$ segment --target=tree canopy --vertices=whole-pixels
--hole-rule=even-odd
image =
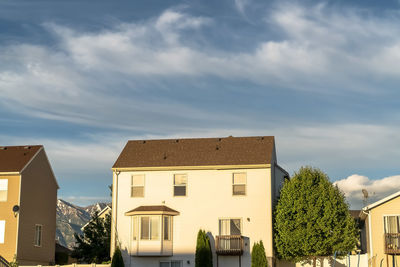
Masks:
[[[195,267],[212,267],[213,265],[212,254],[210,242],[209,238],[204,230],[199,230],[197,237],[196,251],[195,254]]]
[[[98,216],[97,212],[92,218],[89,224],[84,228],[83,235],[74,234],[76,241],[76,246],[73,250],[72,257],[77,258],[79,262],[92,263],[100,263],[111,260],[109,255],[110,251],[111,233],[111,217],[109,214],[103,219]]]
[[[251,267],[268,267],[267,260],[265,252],[265,249],[262,241],[258,241],[260,242],[255,242],[253,245],[251,255]]]
[[[302,167],[291,179],[285,182],[275,211],[275,245],[279,258],[291,261],[301,261],[314,259],[314,265],[316,257],[333,255],[335,251],[344,253],[354,249],[357,241],[357,232],[354,221],[349,212],[348,205],[342,192],[329,181],[329,177],[319,169],[308,167]]]

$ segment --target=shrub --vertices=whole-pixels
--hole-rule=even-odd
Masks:
[[[213,267],[212,254],[209,238],[204,230],[199,230],[197,237],[196,251],[195,256],[195,267]]]
[[[251,255],[251,267],[266,267],[268,266],[265,252],[265,249],[262,241],[258,242],[255,242],[253,245]]]
[[[116,246],[116,248],[113,255],[111,265],[111,267],[124,267],[124,264],[122,256],[121,251],[118,246],[117,248]]]

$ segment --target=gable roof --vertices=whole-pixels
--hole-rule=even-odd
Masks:
[[[28,146],[0,146],[0,173],[5,172],[21,172],[25,167],[43,147],[42,145],[32,145]]]
[[[363,211],[367,211],[372,209],[385,203],[391,200],[400,196],[400,191],[397,192],[391,195],[367,206],[362,209]]]
[[[126,216],[140,215],[151,214],[162,214],[175,216],[180,214],[179,212],[164,205],[152,205],[148,206],[140,206],[136,208],[125,213]]]
[[[274,136],[261,136],[257,137],[238,137],[216,138],[167,139],[159,140],[129,140],[112,168],[156,167],[187,166],[207,166],[230,165],[242,165],[271,164],[274,151]]]

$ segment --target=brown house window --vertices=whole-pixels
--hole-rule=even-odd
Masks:
[[[41,247],[42,243],[42,225],[37,225],[39,224],[35,225],[35,234],[34,245],[40,247]]]
[[[0,179],[0,202],[3,202],[7,201],[8,184],[8,180],[6,179]]]
[[[131,197],[144,197],[144,179],[145,179],[144,175],[132,175],[131,182]]]
[[[246,173],[234,173],[233,176],[233,195],[246,195]]]

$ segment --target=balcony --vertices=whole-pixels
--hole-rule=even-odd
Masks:
[[[389,233],[384,235],[384,249],[386,254],[400,254],[400,233]]]
[[[243,241],[243,237],[240,235],[219,235],[221,236],[216,236],[216,251],[217,255],[224,255],[228,256],[230,255],[234,256],[238,256],[243,254],[243,248],[244,246]]]

